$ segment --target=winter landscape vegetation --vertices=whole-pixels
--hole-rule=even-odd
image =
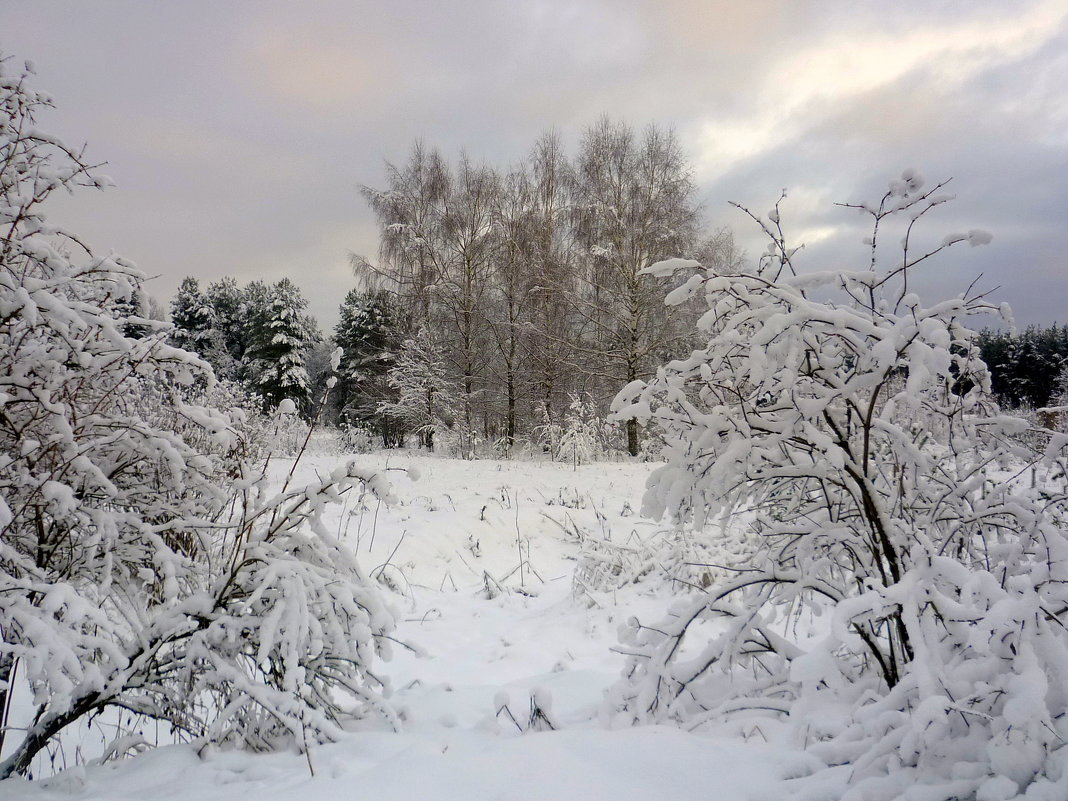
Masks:
[[[838,801],[1065,801],[1068,790],[1068,326],[1045,312],[1068,297],[1063,259],[1041,223],[1064,230],[1054,174],[1003,189],[1053,199],[1009,235],[1016,247],[997,258],[1037,261],[1051,276],[1015,314],[983,271],[1007,281],[1010,268],[978,260],[999,241],[996,216],[961,217],[955,179],[935,163],[835,178],[824,209],[763,173],[757,190],[708,209],[693,140],[673,124],[595,111],[572,128],[556,128],[551,102],[509,157],[435,146],[431,128],[373,157],[385,165],[348,187],[373,235],[340,248],[341,274],[203,265],[162,274],[101,247],[62,218],[120,193],[97,155],[109,146],[53,133],[66,99],[49,95],[29,48],[87,12],[13,3],[0,72],[0,801],[179,799],[674,799]],[[834,51],[834,81],[869,80],[880,110],[896,80],[913,99],[931,73],[963,94],[987,74],[1001,91],[1022,73],[1041,95],[1041,123],[1062,115],[1068,9],[1030,2],[1012,20],[1000,6],[975,5],[972,19],[921,23],[889,10],[868,18],[835,3],[745,10],[682,3],[665,11],[702,28],[724,52],[771,20],[798,14],[822,37],[838,31],[822,14],[841,14],[845,33],[885,21],[904,69],[878,48]],[[581,13],[550,7],[528,18],[533,40],[568,38],[546,20],[588,25]],[[327,78],[346,57],[325,40],[308,49],[294,27],[291,41]],[[858,122],[850,141],[911,136],[926,125],[901,113],[875,135]],[[279,11],[264,3],[197,32],[241,31]],[[151,132],[160,153],[210,158],[211,148],[185,140]],[[1067,164],[1064,135],[1041,130],[1034,152]],[[133,26],[176,12],[101,3]],[[316,106],[341,109],[346,96],[297,79]],[[1008,104],[1014,121],[1029,114],[1031,95]],[[818,148],[800,143],[789,160],[803,164]],[[175,220],[174,238],[199,236],[200,229]]]

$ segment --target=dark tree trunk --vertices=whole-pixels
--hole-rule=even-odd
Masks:
[[[639,456],[638,422],[634,419],[628,419],[626,425],[628,453],[632,456]]]
[[[507,406],[506,439],[509,453],[511,453],[515,443],[516,431],[516,406],[515,377],[513,369],[509,369],[507,376]]]
[[[5,739],[6,730],[9,723],[9,719],[11,703],[11,698],[14,688],[13,684],[16,671],[16,662],[11,654],[0,654],[0,752],[2,752]]]

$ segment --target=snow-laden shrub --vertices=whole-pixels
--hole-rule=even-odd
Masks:
[[[200,451],[208,451],[217,447],[216,439],[195,422],[182,416],[170,405],[161,401],[161,393],[176,391],[184,404],[218,410],[226,414],[228,428],[234,432],[227,443],[230,449],[222,453],[230,464],[237,464],[244,460],[255,460],[277,450],[276,426],[270,416],[263,413],[263,400],[238,381],[217,378],[214,382],[197,381],[190,385],[169,388],[159,383],[142,382],[143,397],[152,399],[138,409],[138,415],[157,426],[180,434],[187,443]]]
[[[1043,451],[1056,435],[1068,433],[1068,405],[1060,403],[1055,399],[1048,407],[1035,408],[1025,405],[1013,410],[1013,414],[1027,421],[1029,425],[1015,435],[1016,441],[1022,446],[1029,449]]]
[[[302,451],[308,439],[312,425],[299,414],[296,402],[286,397],[272,409],[267,409],[266,414],[269,430],[269,443],[268,452],[279,456],[298,456]],[[320,412],[323,405],[320,401]]]
[[[248,458],[262,434],[241,410],[228,414],[210,405],[226,401],[205,362],[165,342],[165,330],[130,340],[123,330],[152,322],[115,312],[141,291],[142,276],[120,258],[93,256],[78,239],[47,223],[40,205],[54,190],[105,186],[79,154],[37,128],[34,115],[50,101],[27,86],[28,75],[8,76],[0,60],[0,710],[5,711],[14,667],[33,689],[33,714],[24,730],[0,730],[7,740],[0,778],[22,771],[67,726],[112,708],[168,723],[182,736],[214,738],[255,747],[333,737],[343,717],[373,710],[393,721],[372,666],[372,656],[393,620],[349,552],[321,522],[322,509],[358,484],[385,498],[389,490],[382,477],[350,465],[308,487],[275,489]]]
[[[597,461],[605,453],[604,430],[604,422],[598,413],[593,398],[572,392],[568,411],[564,417],[558,440],[557,454],[560,460],[569,461],[576,465]]]
[[[554,461],[570,462],[577,466],[622,456],[625,452],[623,447],[618,424],[611,423],[600,413],[594,400],[588,393],[569,393],[569,406],[562,418],[556,419],[545,406],[539,408],[541,423],[532,430],[531,439]]]
[[[560,421],[556,418],[548,405],[538,405],[539,424],[532,429],[531,438],[551,460],[555,461],[559,452],[560,444],[563,428]]]
[[[708,308],[697,324],[708,344],[661,368],[654,379],[629,385],[615,400],[618,417],[654,424],[664,439],[665,464],[651,476],[644,511],[701,527],[717,518],[749,523],[753,548],[733,576],[675,604],[666,619],[649,626],[633,620],[623,638],[631,664],[610,698],[612,713],[628,721],[676,721],[690,727],[771,716],[829,767],[797,782],[798,798],[866,799],[1061,798],[1068,797],[1068,582],[1068,508],[1059,453],[1065,437],[1050,439],[1044,458],[1021,449],[1014,438],[1028,423],[1001,416],[989,399],[990,381],[966,322],[971,316],[998,311],[973,290],[929,306],[909,290],[915,266],[956,243],[984,244],[990,237],[979,231],[951,235],[931,248],[915,247],[915,222],[947,199],[942,184],[925,191],[915,173],[906,173],[877,204],[857,206],[874,221],[868,269],[797,274],[779,224],[779,204],[761,223],[772,244],[754,273],[718,277],[691,262],[692,275],[666,298],[669,306],[702,295]],[[899,219],[904,247],[890,257],[878,246]],[[1033,487],[1023,474],[1034,463],[1042,476]],[[675,271],[677,259],[647,272]]]
[[[342,452],[363,454],[372,452],[377,446],[379,439],[374,431],[368,427],[360,424],[342,426],[337,435],[337,443]]]
[[[654,588],[668,588],[671,592],[683,594],[693,590],[700,591],[733,576],[739,564],[744,565],[749,552],[748,531],[723,528],[715,537],[683,527],[672,527],[643,538],[633,535],[621,542],[594,536],[583,536],[572,583],[573,595],[617,590],[628,584],[644,584]]]

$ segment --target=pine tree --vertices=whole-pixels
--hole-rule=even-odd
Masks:
[[[286,398],[291,400],[306,412],[310,401],[310,383],[305,364],[305,355],[309,346],[318,338],[314,323],[304,312],[307,305],[298,288],[287,277],[270,287],[262,326],[255,334],[252,364],[254,372],[254,387],[271,408]]]
[[[151,302],[148,296],[140,288],[132,290],[129,298],[117,298],[111,308],[115,319],[120,321],[121,330],[124,336],[131,339],[142,339],[159,328],[146,320],[151,320],[149,306]]]
[[[262,280],[253,280],[240,289],[240,302],[237,328],[241,342],[234,347],[241,349],[241,356],[237,364],[237,376],[240,382],[256,394],[260,395],[258,384],[259,370],[262,365],[256,361],[257,349],[265,338],[265,334],[269,321],[269,310],[271,295],[271,287]]]
[[[176,346],[204,357],[215,348],[215,334],[211,307],[199,286],[199,282],[194,277],[187,277],[182,280],[177,293],[171,304],[171,320],[173,327],[170,341]]]
[[[219,357],[214,365],[217,376],[236,380],[239,376],[248,346],[248,328],[243,310],[246,292],[241,289],[233,277],[227,276],[217,281],[209,284],[204,293],[206,301],[211,310]]]
[[[398,345],[398,330],[391,296],[383,291],[365,291],[354,289],[349,291],[340,308],[340,319],[335,327],[334,340],[343,350],[336,396],[342,422],[350,424],[359,423],[372,426],[380,432],[385,447],[397,444],[397,420],[381,413],[379,407],[395,398],[396,393],[389,385],[386,375],[395,362]]]

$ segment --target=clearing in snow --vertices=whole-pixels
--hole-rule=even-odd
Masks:
[[[398,623],[395,645],[391,661],[378,666],[389,679],[405,726],[398,735],[371,719],[337,743],[312,747],[307,756],[294,753],[260,754],[176,745],[95,767],[73,767],[37,784],[15,779],[0,783],[0,801],[169,799],[287,801],[291,799],[529,799],[572,798],[613,800],[660,798],[770,799],[782,795],[781,779],[806,772],[798,754],[764,744],[757,729],[747,741],[714,738],[661,726],[613,729],[601,716],[604,689],[617,680],[625,659],[616,651],[618,626],[632,615],[657,620],[674,590],[669,582],[632,580],[655,571],[656,543],[670,533],[637,513],[650,465],[611,463],[587,465],[505,461],[462,461],[395,451],[356,456],[319,454],[305,458],[298,467],[297,482],[313,480],[348,459],[388,469],[399,500],[393,507],[379,504],[369,493],[330,510],[331,520],[357,554],[363,569],[379,580],[391,598]],[[56,761],[99,752],[111,732],[99,728],[69,734]],[[282,477],[292,462],[278,459],[272,471]]]

